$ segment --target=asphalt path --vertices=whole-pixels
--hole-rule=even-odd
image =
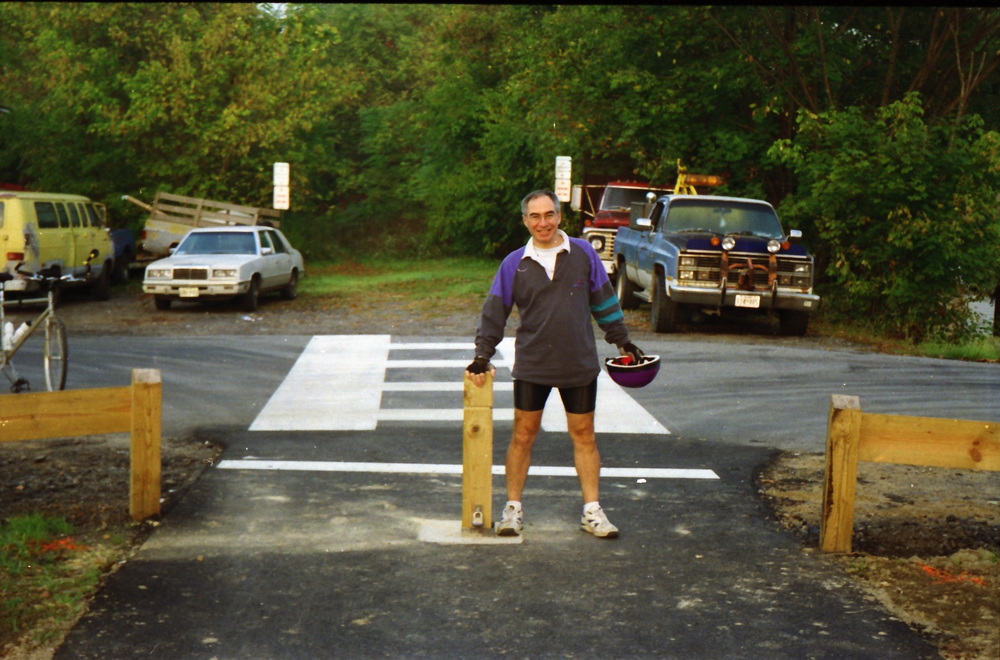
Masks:
[[[640,345],[663,358],[665,367],[653,385],[627,393],[666,433],[620,431],[600,434],[603,464],[637,472],[602,480],[602,503],[623,534],[617,541],[597,540],[579,531],[579,488],[573,476],[532,474],[525,495],[526,526],[523,544],[454,543],[434,533],[460,524],[461,477],[444,471],[419,473],[400,466],[461,464],[461,424],[444,411],[461,407],[461,391],[419,387],[421,383],[454,384],[471,354],[471,338],[392,338],[382,381],[418,385],[384,390],[375,429],[252,431],[279,392],[325,397],[324,385],[300,363],[313,337],[243,336],[235,337],[71,337],[69,388],[127,385],[132,367],[162,370],[165,436],[207,436],[226,444],[225,453],[170,513],[134,558],[114,574],[55,657],[249,658],[394,657],[933,658],[937,652],[771,520],[754,492],[753,472],[779,449],[822,452],[830,394],[858,394],[864,411],[994,420],[1000,407],[1000,369],[995,365],[884,356],[850,349],[826,350],[765,337],[739,343],[649,338]],[[534,456],[535,466],[571,466],[573,457],[564,432],[543,429]],[[357,379],[348,368],[331,374],[326,388],[364,398],[361,375],[375,361],[356,354]],[[500,366],[495,410],[510,407],[509,370]],[[500,465],[510,422],[495,421],[494,463]],[[660,469],[710,472],[715,478],[658,477]],[[502,475],[493,479],[495,512],[502,506]],[[387,415],[385,408],[432,414]],[[363,466],[396,466],[380,472]]]

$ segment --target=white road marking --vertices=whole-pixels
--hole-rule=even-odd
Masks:
[[[462,475],[463,465],[442,464],[386,463],[321,461],[295,461],[252,459],[233,460],[227,459],[219,462],[216,467],[220,469],[277,471],[345,472],[358,473],[427,474]],[[601,478],[670,479],[718,479],[717,473],[709,469],[654,468],[625,468],[601,467]],[[575,468],[555,466],[530,466],[529,475],[541,476],[576,477]],[[494,465],[491,473],[495,475],[505,475],[505,468],[501,465]]]
[[[461,392],[463,388],[461,374],[467,364],[472,343],[442,342],[393,343],[388,335],[314,336],[284,380],[250,426],[251,431],[312,431],[375,430],[379,422],[437,421],[462,422],[461,396],[456,396],[454,406],[446,408],[381,408],[382,392]],[[595,430],[599,433],[632,434],[669,434],[668,430],[602,371],[598,383],[599,392],[595,414]],[[448,382],[386,382],[385,377],[387,369],[427,369],[431,368],[455,369],[456,379]],[[548,432],[566,432],[565,408],[557,392],[552,392],[543,413],[542,428]],[[422,350],[453,350],[467,352],[461,359],[389,359],[389,351],[417,351]],[[506,338],[500,344],[493,363],[499,368],[510,368],[514,358],[514,339]],[[513,408],[494,408],[494,421],[513,420]],[[511,392],[512,384],[509,380],[494,382],[494,392]]]

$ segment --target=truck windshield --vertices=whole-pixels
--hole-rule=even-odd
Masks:
[[[190,233],[180,244],[174,254],[179,255],[230,254],[256,254],[256,242],[252,233],[220,232]]]
[[[610,187],[610,185],[606,190],[601,202],[600,210],[630,210],[630,205],[634,202],[645,202],[647,193],[651,191],[662,195],[662,191],[658,191],[654,189]]]
[[[677,200],[669,205],[664,230],[670,232],[677,232],[699,230],[725,234],[753,235],[771,238],[783,238],[783,232],[776,214],[772,208],[764,204],[714,200],[709,197],[702,199],[693,199]]]

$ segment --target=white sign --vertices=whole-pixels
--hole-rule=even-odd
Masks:
[[[273,168],[273,186],[290,186],[290,165],[286,162],[275,162]]]
[[[288,210],[290,207],[290,187],[287,185],[274,185],[273,208],[277,210]]]
[[[568,156],[557,156],[555,164],[555,182],[554,191],[561,202],[566,202],[570,201],[571,195],[571,180],[572,158]]]

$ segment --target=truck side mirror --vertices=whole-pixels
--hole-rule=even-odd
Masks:
[[[802,239],[802,234],[801,230],[795,229],[790,229],[788,235],[788,239],[791,241],[796,241]]]
[[[650,230],[653,225],[651,218],[638,218],[635,222],[636,228],[643,230]]]

